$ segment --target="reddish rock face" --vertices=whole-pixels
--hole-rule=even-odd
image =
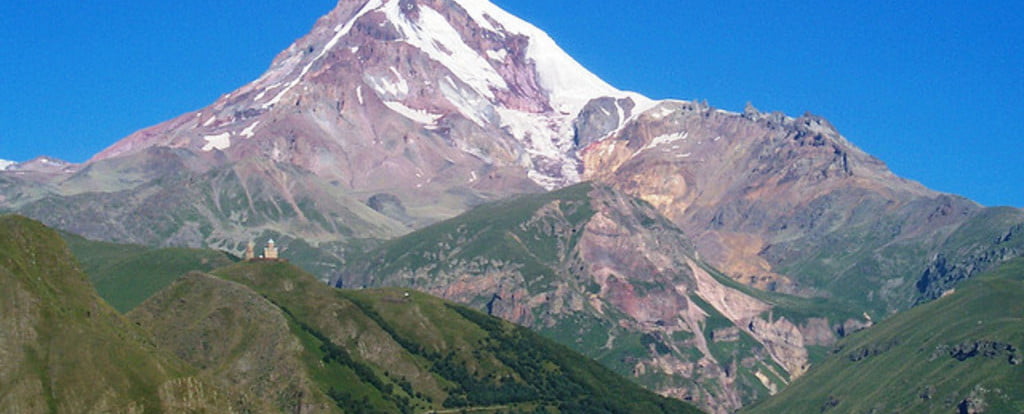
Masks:
[[[881,162],[850,144],[828,121],[811,114],[794,119],[778,113],[764,114],[751,107],[743,114],[720,111],[701,103],[664,101],[630,119],[609,134],[588,144],[581,152],[584,179],[601,180],[649,202],[693,237],[703,258],[738,281],[760,288],[810,296],[839,295],[860,303],[866,297],[875,298],[871,311],[885,313],[907,307],[914,295],[907,282],[923,271],[923,258],[882,252],[901,242],[931,244],[946,237],[982,209],[970,201],[937,193],[896,176]],[[870,283],[846,282],[854,287],[835,291],[828,285],[859,273],[869,267],[879,278]]]

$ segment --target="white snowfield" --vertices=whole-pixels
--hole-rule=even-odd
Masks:
[[[215,149],[220,150],[226,149],[230,147],[230,142],[231,132],[223,132],[225,133],[203,137],[208,143],[201,149],[207,152],[211,151]]]
[[[410,108],[402,103],[393,101],[384,101],[383,103],[391,110],[421,124],[428,125],[434,124],[443,115],[434,114],[424,110]]]
[[[251,138],[255,135],[255,131],[256,127],[260,124],[260,121],[255,121],[255,122],[247,127],[242,131],[240,135],[246,138]]]

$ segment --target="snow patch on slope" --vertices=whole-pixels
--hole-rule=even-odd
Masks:
[[[380,98],[387,100],[404,99],[408,94],[410,90],[407,81],[396,72],[392,72],[396,75],[394,80],[387,76],[375,76],[368,74],[364,74],[363,78],[364,82],[374,90]]]
[[[676,112],[676,109],[665,105],[661,105],[655,109],[648,112],[647,115],[652,118],[657,119],[662,119]]]
[[[267,93],[282,86],[283,84],[279,82],[268,86],[261,91],[253,98],[256,102],[262,100]]]
[[[689,131],[682,131],[674,134],[666,134],[655,137],[646,145],[631,156],[634,157],[648,150],[661,146],[663,151],[675,151],[680,150],[681,145],[673,145],[670,147],[663,147],[667,144],[677,143],[688,140],[689,135]],[[675,158],[688,158],[693,154],[688,152],[683,154],[677,154]]]
[[[679,133],[662,135],[656,137],[647,145],[641,151],[659,146],[665,144],[680,141],[684,141],[688,139],[689,133],[684,131]]]
[[[50,158],[45,156],[41,156],[33,160],[45,166],[55,167],[59,167],[66,166],[68,163],[61,160]]]
[[[427,125],[436,123],[437,120],[441,118],[441,115],[431,113],[425,110],[419,109],[414,109],[407,106],[400,102],[390,101],[383,101],[384,104],[393,111],[398,113],[416,122]]]
[[[246,138],[252,138],[254,135],[255,128],[260,124],[260,121],[255,121],[255,122],[244,129],[243,130],[240,134],[242,136]]]
[[[659,119],[661,119],[676,112],[677,110],[664,104],[671,102],[667,100],[659,101],[655,101],[638,94],[630,92],[624,92],[635,104],[631,111],[631,116],[624,118],[620,117],[620,121],[618,127],[613,131],[605,136],[606,138],[620,135],[625,127],[643,116]],[[620,107],[617,101],[616,105],[621,114],[625,111]]]
[[[461,87],[450,77],[445,77],[440,84],[439,87],[442,94],[463,116],[482,128],[486,124],[485,114],[493,112],[492,105],[480,95]]]
[[[10,167],[17,164],[16,162],[7,160],[0,159],[0,171],[2,171],[6,170]]]
[[[504,61],[507,58],[508,54],[507,50],[503,49],[498,50],[488,50],[485,52],[490,59],[500,62]]]
[[[528,175],[530,179],[549,190],[556,188],[567,183],[579,182],[579,160],[573,157],[566,156],[572,152],[574,144],[570,138],[572,136],[569,124],[543,115],[524,112],[502,107],[494,107],[501,118],[501,128],[522,142],[526,151],[530,156],[532,162],[559,160],[559,168],[556,174],[538,172],[535,165],[527,165],[530,169]]]
[[[226,149],[230,147],[230,142],[231,132],[225,132],[217,135],[203,136],[207,143],[201,150],[208,152],[215,149],[220,150]]]

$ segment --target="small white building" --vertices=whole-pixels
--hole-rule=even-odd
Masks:
[[[278,254],[278,250],[273,239],[270,239],[265,249],[264,248],[264,253],[263,258],[268,259],[277,259],[279,258]]]

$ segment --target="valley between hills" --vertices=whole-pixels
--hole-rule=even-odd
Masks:
[[[262,76],[204,107],[134,133],[78,165],[46,157],[0,167],[0,413],[302,412],[789,413],[935,412],[992,413],[1024,411],[1021,307],[1024,209],[988,206],[902,178],[842,135],[828,120],[810,113],[795,117],[750,106],[732,113],[699,101],[657,100],[614,88],[580,65],[544,32],[486,0],[343,0],[276,58]],[[283,260],[240,260],[250,242],[261,246],[275,239]]]

